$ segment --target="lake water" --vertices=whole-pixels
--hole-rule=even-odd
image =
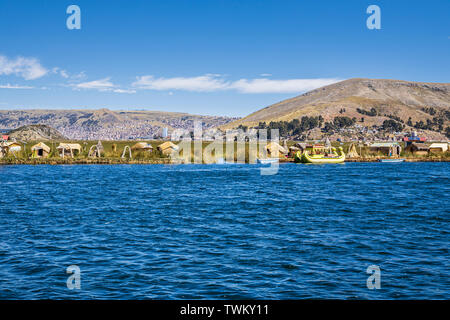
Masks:
[[[312,165],[282,164],[277,175],[261,176],[259,165],[136,165],[0,166],[0,298],[7,299],[91,299],[295,299],[304,298],[385,299],[450,298],[449,237],[449,215],[450,167],[448,163],[347,163],[342,165]],[[81,289],[68,290],[66,267],[77,264],[81,271]],[[368,290],[366,270],[372,264],[381,269],[380,289]]]

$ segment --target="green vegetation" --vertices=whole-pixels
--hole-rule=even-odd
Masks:
[[[415,123],[413,127],[417,129],[430,130],[439,132],[443,131],[443,129],[444,119],[440,117],[435,117],[431,120],[427,119],[425,124],[425,122],[421,120]]]
[[[404,123],[404,121],[399,117],[394,115],[388,114],[384,114],[384,116],[397,121],[397,122]]]
[[[435,108],[431,107],[424,107],[420,109],[426,113],[433,116],[432,120],[428,119],[425,122],[421,120],[417,122],[413,125],[411,119],[409,119],[407,124],[417,129],[429,130],[439,132],[443,132],[448,137],[446,129],[444,131],[444,122],[450,120],[450,111],[444,110],[438,112]]]
[[[338,116],[334,118],[332,123],[330,122],[326,122],[324,127],[322,131],[325,132],[330,133],[334,131],[354,125],[357,121],[358,120],[354,117],[355,118],[350,118],[346,116]]]
[[[358,113],[369,116],[373,117],[378,115],[376,114],[378,114],[376,109],[375,108],[371,108],[370,111],[369,111],[362,109],[358,108],[356,109]]]
[[[424,107],[420,109],[423,111],[431,115],[435,115],[437,113],[436,109],[435,109],[432,107]]]
[[[309,130],[322,126],[324,120],[322,116],[315,117],[304,116],[300,119],[294,119],[291,121],[282,121],[270,122],[268,126],[265,122],[260,122],[255,129],[278,129],[280,136],[287,136],[298,135],[303,133]],[[270,130],[268,132],[268,138],[270,138]],[[240,128],[245,128],[241,124]]]
[[[382,126],[383,130],[390,132],[400,132],[404,129],[404,125],[398,121],[389,119],[390,120],[384,120]]]

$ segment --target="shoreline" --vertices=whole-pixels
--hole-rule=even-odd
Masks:
[[[145,164],[149,165],[156,164],[184,164],[167,158],[160,158],[162,159],[142,160],[116,159],[49,159],[30,159],[26,160],[20,159],[5,161],[0,159],[0,166],[3,165],[83,165],[96,164],[109,165],[126,164],[131,165],[136,164],[140,165]],[[405,158],[404,162],[450,162],[450,158]],[[379,158],[355,158],[353,159],[346,159],[345,162],[352,163],[365,163],[378,162]],[[294,163],[294,158],[286,158],[284,159],[280,159],[279,163]]]

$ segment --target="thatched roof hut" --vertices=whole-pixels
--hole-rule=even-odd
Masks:
[[[14,153],[16,152],[20,152],[22,147],[18,142],[12,141],[4,141],[0,143],[0,158],[3,157],[10,152]]]
[[[64,157],[65,155],[69,155],[72,157],[77,153],[81,153],[82,148],[80,144],[76,143],[60,143],[60,144],[57,148],[61,157]]]
[[[429,147],[429,152],[432,153],[441,153],[446,152],[449,148],[447,143],[432,143]]]
[[[269,156],[273,157],[277,157],[288,153],[288,150],[287,150],[279,144],[275,142],[271,142],[266,145],[266,149]]]
[[[348,151],[346,155],[349,158],[358,158],[359,156],[358,152],[357,154],[356,146],[353,142],[349,147]]]
[[[44,143],[43,142],[39,142],[39,143],[34,145],[31,147],[32,155],[33,158],[46,158],[50,154],[51,148]]]
[[[413,142],[406,147],[406,151],[409,152],[410,152],[416,155],[427,155],[429,151],[429,146],[423,143],[419,143]]]
[[[165,155],[170,155],[179,150],[179,147],[170,141],[168,141],[163,143],[158,146],[158,150],[159,150]]]
[[[382,153],[388,156],[396,156],[400,155],[401,151],[401,146],[396,142],[375,142],[377,143],[372,143],[370,146],[370,150],[376,152]]]
[[[153,148],[151,144],[144,142],[139,142],[134,145],[133,145],[131,149],[134,151],[149,151],[149,152],[153,151]]]

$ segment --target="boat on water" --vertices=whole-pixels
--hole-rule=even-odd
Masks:
[[[406,160],[404,159],[378,159],[379,162],[386,163],[398,163],[403,162]]]
[[[343,163],[345,160],[345,154],[342,147],[338,147],[338,149],[331,147],[326,147],[322,145],[309,145],[304,152],[298,151],[295,155],[294,160],[298,163],[313,163],[317,164],[336,163]]]
[[[262,164],[268,164],[275,163],[279,162],[279,159],[277,158],[264,158],[262,159],[258,158],[257,161],[257,163]]]

